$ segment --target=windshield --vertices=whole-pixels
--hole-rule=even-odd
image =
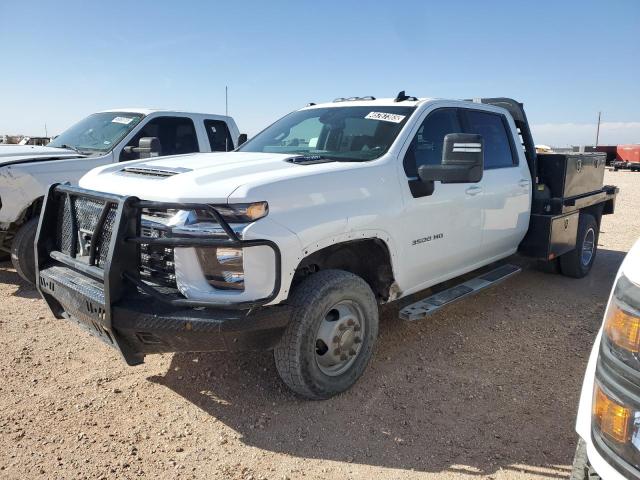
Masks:
[[[297,111],[282,118],[240,147],[237,151],[250,152],[279,153],[309,156],[319,156],[336,160],[353,161],[363,161],[376,159],[387,151],[415,108],[403,106],[346,106],[342,107],[316,108]]]
[[[108,152],[144,118],[142,114],[123,112],[105,112],[91,115],[74,125],[55,138],[48,146],[62,148],[70,148],[81,151],[96,152]]]

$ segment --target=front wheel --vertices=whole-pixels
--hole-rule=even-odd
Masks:
[[[563,275],[575,278],[582,278],[588,274],[596,257],[599,232],[598,225],[595,218],[589,214],[580,214],[576,242],[576,247],[570,252],[560,256],[560,268]]]
[[[38,218],[33,218],[22,225],[15,235],[13,240],[11,258],[13,265],[17,272],[23,279],[31,284],[35,284],[35,259],[34,244],[38,223]]]
[[[378,309],[375,296],[367,283],[361,278],[349,272],[338,270],[325,270],[314,274],[302,281],[293,292],[291,302],[294,308],[291,321],[274,352],[276,368],[284,383],[297,394],[308,399],[317,400],[329,398],[348,389],[355,384],[364,371],[372,355],[378,332]]]

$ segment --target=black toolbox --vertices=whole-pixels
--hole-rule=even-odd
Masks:
[[[600,152],[586,153],[567,153],[537,154],[538,183],[533,192],[532,207],[529,228],[525,237],[519,247],[519,251],[524,255],[546,261],[552,260],[574,249],[576,244],[580,210],[598,203],[604,203],[602,212],[606,214],[613,212],[613,203],[618,190],[613,187],[603,187],[606,155]]]
[[[578,196],[599,190],[603,188],[606,154],[598,152],[592,153],[567,153],[537,154],[539,183],[545,184],[549,189],[552,198],[566,198]]]

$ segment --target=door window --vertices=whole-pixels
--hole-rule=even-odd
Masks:
[[[221,120],[214,120],[208,119],[203,121],[207,133],[212,153],[213,152],[223,151],[222,152],[233,150],[234,146],[227,124]]]
[[[501,115],[487,112],[472,110],[465,110],[465,115],[467,123],[466,133],[481,134],[484,141],[484,166],[485,170],[499,168],[512,167],[518,163],[514,161],[514,157],[511,142],[508,135],[504,117]]]
[[[458,109],[452,108],[444,108],[436,110],[429,114],[420,127],[410,146],[404,159],[404,166],[407,177],[414,178],[418,177],[418,168],[422,165],[435,165],[441,163],[442,157],[444,138],[447,134],[454,133],[463,133],[458,114]]]
[[[199,149],[197,136],[193,122],[190,118],[182,117],[159,117],[149,121],[129,142],[127,146],[137,147],[139,143],[140,138],[147,137],[158,137],[161,147],[160,156],[183,154],[198,152]],[[123,150],[120,155],[120,161],[134,160],[139,158],[139,154],[134,152],[128,153]]]

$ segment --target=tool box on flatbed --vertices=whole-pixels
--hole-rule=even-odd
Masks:
[[[603,214],[613,213],[618,188],[603,185],[606,157],[605,153],[595,153],[537,154],[538,183],[533,191],[532,211],[529,229],[519,248],[521,254],[545,261],[550,261],[575,248],[579,221],[580,210],[584,209],[598,218]]]

